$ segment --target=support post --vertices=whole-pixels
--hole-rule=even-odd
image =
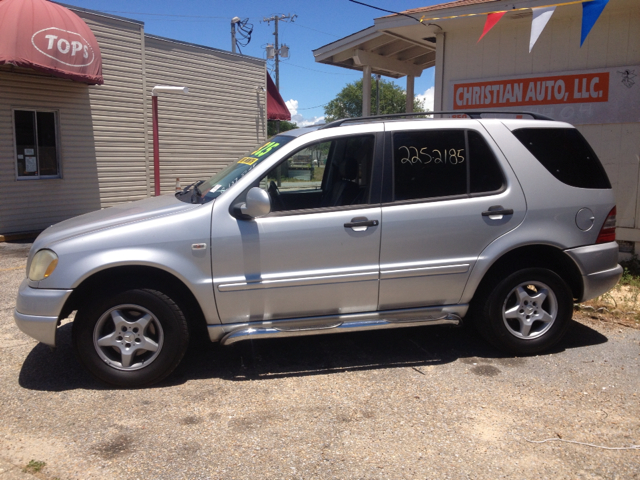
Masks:
[[[363,84],[362,107],[362,117],[371,116],[371,79],[372,67],[369,65],[363,65]]]
[[[188,93],[188,87],[170,86],[154,86],[151,93],[152,97],[152,124],[153,136],[154,170],[154,192],[155,196],[160,196],[160,182],[159,149],[158,116],[158,92],[177,93]]]
[[[154,195],[159,197],[160,193],[160,185],[159,162],[159,144],[158,121],[158,98],[156,95],[152,95],[152,118],[153,132],[154,172]]]
[[[413,113],[414,91],[414,85],[415,77],[412,75],[407,75],[406,80],[406,113]]]
[[[377,73],[376,78],[376,115],[380,115],[380,81],[381,75]]]
[[[445,52],[445,32],[436,33],[436,53],[435,76],[434,111],[441,111],[445,110],[443,98],[444,98],[444,74]]]

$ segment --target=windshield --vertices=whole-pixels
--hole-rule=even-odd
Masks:
[[[267,158],[280,149],[281,147],[295,138],[290,136],[276,136],[266,143],[246,156],[231,164],[216,174],[208,180],[199,182],[184,189],[179,196],[186,195],[193,186],[199,198],[198,201],[190,200],[194,203],[206,203],[218,197],[228,189],[246,174]]]

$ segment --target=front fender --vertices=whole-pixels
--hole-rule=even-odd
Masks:
[[[87,279],[96,274],[109,269],[126,266],[139,266],[156,268],[166,272],[181,281],[192,293],[200,305],[208,323],[219,323],[212,285],[210,232],[211,208],[204,207],[174,215],[171,219],[159,218],[118,226],[69,238],[54,244],[52,248],[59,257],[58,266],[49,277],[39,282],[32,282],[31,287],[50,289],[75,289]]]

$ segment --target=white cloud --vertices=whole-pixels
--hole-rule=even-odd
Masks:
[[[285,102],[285,103],[288,109],[292,116],[292,117],[297,114],[298,105],[298,101],[292,99]]]
[[[305,119],[302,115],[296,115],[292,117],[292,121],[296,123],[300,127],[308,126],[313,125],[324,123],[325,116],[310,117]]]
[[[291,121],[295,123],[300,127],[318,124],[319,123],[324,123],[324,116],[319,116],[307,118],[300,114],[298,114],[298,109],[299,101],[292,99],[285,102],[288,109],[291,114]]]
[[[434,109],[434,97],[435,87],[429,87],[422,95],[418,94],[415,97],[423,102],[424,107],[428,110],[433,111]]]

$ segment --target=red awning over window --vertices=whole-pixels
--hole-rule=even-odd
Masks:
[[[85,22],[69,9],[45,0],[0,0],[0,65],[7,63],[42,71],[56,76],[90,84],[103,84],[101,54],[95,37]]]
[[[267,114],[268,120],[291,120],[291,115],[287,107],[269,74],[267,72]]]

